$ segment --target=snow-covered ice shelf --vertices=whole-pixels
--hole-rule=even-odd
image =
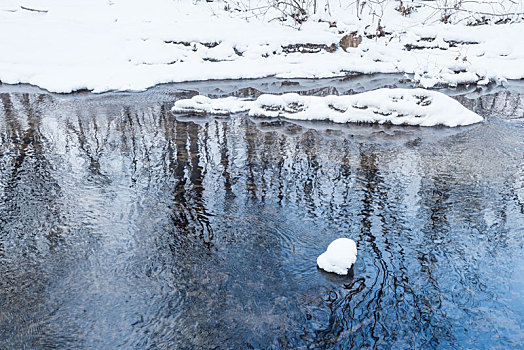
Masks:
[[[384,88],[358,94],[345,96],[303,96],[293,93],[279,95],[263,94],[255,100],[249,100],[232,97],[213,99],[200,95],[192,98],[176,101],[172,109],[173,113],[191,114],[228,115],[232,113],[247,112],[250,116],[259,117],[279,117],[296,120],[326,120],[338,123],[376,123],[380,124],[389,123],[395,125],[433,126],[440,125],[452,127],[469,125],[483,121],[482,117],[464,107],[460,103],[443,93],[422,89],[388,89]]]

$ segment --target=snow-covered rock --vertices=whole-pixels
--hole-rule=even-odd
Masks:
[[[212,99],[208,97],[200,95],[197,95],[192,98],[176,101],[175,105],[172,109],[173,112],[178,113],[204,114],[220,116],[226,116],[232,113],[236,113],[248,110],[250,101],[243,100],[235,97],[230,97],[218,99]]]
[[[176,113],[186,113],[224,115],[248,111],[250,116],[259,117],[280,117],[295,120],[326,120],[338,123],[371,123],[401,125],[430,126],[442,125],[452,127],[468,125],[480,122],[484,119],[477,114],[469,110],[450,97],[442,93],[421,89],[388,89],[384,88],[358,94],[346,96],[303,96],[293,93],[278,95],[264,94],[254,101],[231,97],[215,99],[199,96],[188,99],[176,101],[172,111]]]
[[[317,263],[318,267],[328,272],[332,272],[340,275],[344,275],[348,274],[349,270],[355,262],[357,257],[357,248],[356,244],[353,240],[346,238],[339,238],[330,243],[326,251],[317,258]]]

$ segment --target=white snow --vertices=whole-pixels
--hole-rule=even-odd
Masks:
[[[185,99],[176,101],[172,111],[176,113],[207,114],[209,115],[226,116],[232,113],[239,113],[248,110],[251,103],[250,101],[245,100],[234,97],[230,97],[218,99],[212,99],[208,97],[200,95],[197,95],[190,99]]]
[[[401,125],[430,126],[442,125],[450,127],[463,126],[481,122],[484,118],[462,106],[458,101],[442,93],[423,89],[390,89],[384,88],[353,95],[341,96],[302,96],[295,93],[289,93],[281,95],[264,94],[253,101],[232,97],[213,99],[203,96],[196,96],[192,98],[176,101],[172,109],[174,113],[224,115],[248,111],[249,116],[260,117],[279,117],[296,120],[326,120],[338,123],[371,123]]]
[[[339,238],[330,243],[326,251],[317,258],[317,263],[318,267],[328,272],[332,272],[341,275],[347,275],[350,269],[355,262],[357,257],[357,248],[356,244],[353,240],[346,238]]]
[[[259,15],[242,9],[257,4],[246,0],[228,1],[229,5],[238,4],[239,9],[224,10],[226,2],[219,0],[213,2],[172,0],[101,0],[81,1],[59,0],[2,0],[0,4],[0,81],[7,84],[30,83],[57,93],[85,89],[100,92],[110,90],[142,90],[160,83],[215,79],[235,79],[274,76],[284,78],[315,78],[339,76],[350,72],[373,73],[412,73],[416,82],[426,87],[444,84],[485,83],[524,78],[524,22],[467,26],[468,21],[479,19],[482,12],[459,12],[452,17],[453,25],[440,22],[441,11],[430,8],[433,2],[403,2],[419,6],[410,16],[403,16],[395,9],[399,1],[382,1],[373,11],[364,6],[357,18],[355,6],[332,0],[327,7],[319,0],[319,12],[301,25],[275,20],[278,11],[267,11],[262,7]],[[310,44],[325,45],[338,44],[342,36],[355,30],[363,37],[362,44],[345,52],[339,48],[333,54],[320,49],[315,53],[286,52],[286,45]],[[496,2],[487,2],[480,10],[514,13],[510,18],[517,18],[524,8],[524,0],[500,0],[500,10]],[[386,34],[375,38],[379,18]],[[473,6],[475,2],[464,2],[465,6]],[[337,23],[336,27],[330,27],[328,21]]]

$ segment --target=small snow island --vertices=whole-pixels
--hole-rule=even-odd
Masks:
[[[253,100],[234,97],[219,98],[213,99],[205,96],[197,95],[190,99],[184,99],[176,101],[172,109],[174,113],[181,114],[226,116],[237,113],[246,112],[250,117],[281,118],[293,120],[317,120],[330,121],[336,123],[367,123],[420,126],[440,126],[453,127],[470,125],[483,121],[482,117],[466,108],[456,100],[440,92],[418,88],[414,89],[388,88],[383,88],[352,95],[305,96],[294,93],[288,93],[280,95],[270,94],[264,94]]]
[[[347,275],[356,260],[357,254],[357,248],[356,244],[352,239],[346,238],[339,238],[330,243],[326,251],[317,258],[317,264],[319,268],[327,272],[335,273],[341,275]]]

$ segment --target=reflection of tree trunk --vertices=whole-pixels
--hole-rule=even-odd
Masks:
[[[443,174],[433,177],[433,188],[431,194],[431,201],[428,205],[430,212],[430,227],[429,231],[432,239],[436,238],[435,232],[436,233],[440,232],[448,227],[447,212],[450,205],[446,202],[449,200],[449,193],[450,191],[448,183],[453,180]]]
[[[255,134],[253,131],[253,124],[245,120],[242,122],[244,125],[244,135],[246,143],[246,157],[247,155],[246,164],[247,168],[246,189],[253,199],[257,199],[257,186],[255,181],[254,170],[256,168],[256,164],[257,160],[256,155]]]
[[[92,151],[89,142],[89,137],[86,132],[86,128],[82,119],[80,115],[77,115],[78,128],[76,128],[71,122],[67,121],[66,124],[67,128],[76,135],[79,149],[80,149],[87,159],[89,163],[88,167],[92,175],[96,178],[102,180],[105,182],[109,181],[106,175],[102,173],[99,158],[100,155],[97,153]]]
[[[226,201],[234,196],[231,185],[230,168],[229,170],[230,165],[228,145],[227,137],[228,135],[228,127],[227,123],[222,123],[222,135],[217,135],[217,139],[222,141],[220,147],[220,151],[222,170],[222,175],[224,179],[224,186],[226,197]],[[217,127],[217,133],[220,128]]]
[[[28,153],[32,150],[34,155],[36,148],[36,143],[40,141],[35,138],[35,128],[39,128],[39,121],[34,118],[31,108],[28,94],[22,94],[22,103],[27,113],[28,127],[24,132],[21,128],[17,130],[13,130],[12,134],[18,134],[20,140],[13,140],[18,154],[15,159],[11,177],[15,182],[17,175],[20,171]],[[15,122],[11,125],[15,126]]]
[[[176,228],[183,231],[186,234],[195,234],[202,239],[205,244],[210,245],[214,236],[203,201],[203,171],[200,158],[202,156],[198,144],[198,140],[200,128],[197,124],[193,123],[175,122],[175,128],[176,158],[174,168],[175,189],[174,190],[174,211],[172,220]],[[186,190],[186,186],[190,186],[191,190]]]
[[[188,206],[186,198],[186,180],[184,172],[187,162],[186,140],[187,134],[187,124],[185,123],[175,122],[175,140],[176,156],[174,172],[174,176],[176,184],[174,189],[175,193],[174,199],[175,211],[173,218],[174,223],[178,227],[186,227],[188,224],[188,219],[184,212]]]
[[[169,115],[165,109],[161,109],[159,121],[159,129],[161,125],[163,126],[164,136],[166,140],[166,146],[165,152],[167,160],[167,164],[163,161],[163,174],[167,176],[175,173],[176,165],[175,152],[176,146],[175,133],[175,122],[171,122],[169,119]],[[175,141],[175,143],[172,142]]]
[[[376,278],[371,285],[367,294],[376,291],[365,306],[366,310],[374,310],[373,320],[370,324],[369,336],[376,342],[380,339],[375,335],[375,327],[379,326],[380,316],[379,311],[383,296],[383,290],[385,290],[389,273],[381,252],[376,243],[376,238],[372,232],[372,225],[371,218],[374,213],[374,202],[379,203],[380,194],[383,180],[378,167],[376,154],[371,151],[365,152],[360,151],[360,169],[363,173],[364,181],[364,190],[362,204],[362,209],[359,215],[361,218],[362,234],[367,237],[367,240],[370,244],[375,256],[377,271]]]
[[[131,154],[132,177],[132,181],[135,182],[137,174],[137,165],[138,161],[137,156],[138,150],[136,136],[136,130],[140,125],[138,122],[138,113],[134,113],[137,120],[136,127],[129,106],[125,106],[123,113],[123,123],[121,135],[121,145],[123,149],[124,155],[126,150],[129,150]],[[127,135],[129,132],[129,136]],[[130,143],[130,145],[127,144]]]
[[[303,187],[304,200],[306,203],[306,205],[309,214],[314,214],[317,207],[315,199],[318,194],[314,193],[319,189],[319,182],[320,178],[319,173],[321,167],[317,159],[318,153],[315,147],[309,147],[315,143],[315,141],[312,134],[305,134],[304,136],[308,138],[305,140],[305,146],[304,150],[306,157],[306,163],[307,169],[305,174],[306,178],[304,182]]]
[[[344,207],[350,204],[351,190],[351,173],[352,173],[351,169],[350,160],[348,156],[350,150],[348,150],[343,153],[343,158],[340,165],[338,177],[337,182],[333,185],[338,187],[340,182],[342,182],[340,188],[343,188],[342,195],[343,200],[342,202]],[[351,231],[351,227],[349,226],[347,231]]]
[[[278,154],[280,155],[277,166],[278,168],[278,195],[279,203],[282,207],[282,202],[284,198],[284,184],[286,181],[284,173],[283,175],[283,170],[285,161],[285,157],[283,156],[285,153],[285,148],[286,142],[285,138],[281,137],[279,141]]]
[[[188,128],[189,157],[190,163],[187,164],[190,166],[190,182],[192,187],[191,192],[195,213],[195,221],[199,224],[201,232],[199,236],[205,244],[210,244],[213,239],[213,232],[208,219],[208,214],[205,209],[203,197],[203,170],[200,164],[202,155],[199,149],[198,142],[200,130],[200,126],[194,123],[189,123]]]
[[[15,158],[12,164],[12,170],[8,180],[6,182],[7,188],[16,185],[16,178],[26,155],[27,139],[23,132],[22,127],[18,121],[14,112],[14,108],[9,94],[2,94],[2,103],[4,107],[6,126],[6,133],[5,138],[2,138],[2,145],[12,145],[15,149]],[[24,145],[24,138],[26,141],[26,145]],[[6,190],[6,197],[9,191]]]
[[[265,203],[266,196],[269,189],[269,185],[271,180],[270,178],[269,184],[267,180],[266,182],[265,169],[270,169],[270,159],[274,150],[270,149],[271,143],[271,134],[266,134],[262,136],[262,145],[261,149],[263,149],[262,155],[258,157],[261,171],[260,178],[261,186],[260,193],[261,191],[260,197],[261,201]]]

